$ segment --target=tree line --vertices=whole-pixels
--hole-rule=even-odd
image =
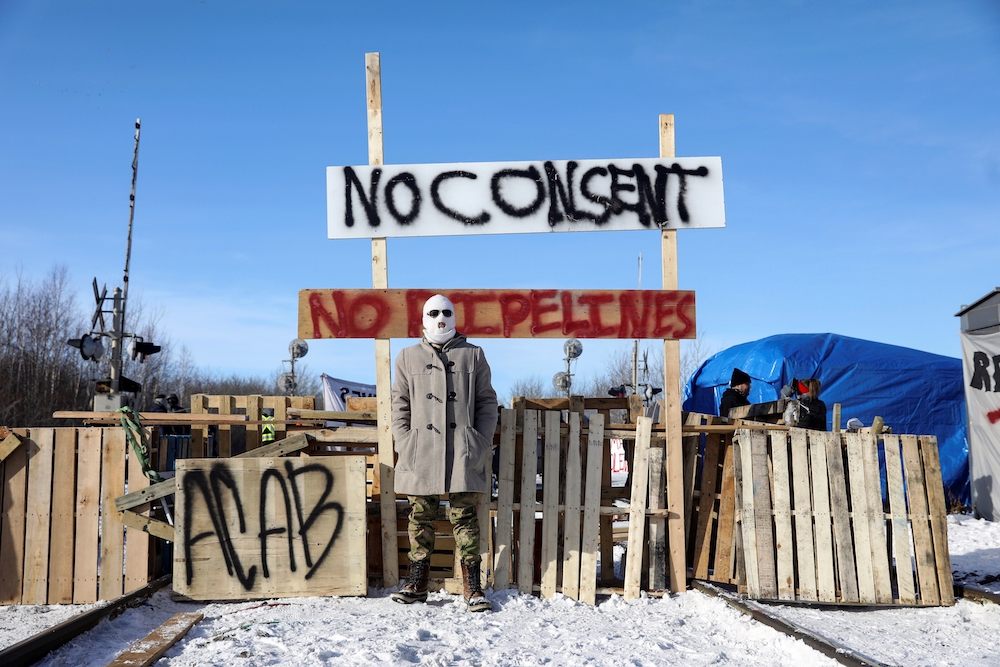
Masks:
[[[78,349],[66,343],[90,331],[90,312],[86,314],[69,282],[67,268],[60,266],[53,269],[42,279],[35,281],[20,274],[0,277],[0,425],[11,427],[39,427],[65,425],[67,421],[52,419],[52,413],[62,410],[91,410],[96,381],[110,377],[110,341],[104,337],[105,359],[99,362],[84,360]],[[142,384],[142,391],[135,395],[135,408],[147,411],[158,394],[177,394],[181,406],[189,406],[192,394],[243,395],[281,395],[276,383],[281,368],[268,375],[226,374],[198,367],[186,347],[176,351],[160,325],[161,314],[145,308],[138,298],[130,298],[125,329],[161,346],[161,351],[141,361],[124,355],[122,375]],[[300,393],[315,394],[319,389],[318,379],[301,364],[296,370]]]

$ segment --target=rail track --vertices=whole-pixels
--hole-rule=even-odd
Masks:
[[[713,583],[695,580],[691,587],[704,593],[724,600],[727,604],[757,621],[787,635],[801,640],[809,646],[842,664],[854,667],[892,667],[890,663],[885,663],[870,657],[848,646],[831,640],[815,633],[799,625],[770,613],[765,605],[749,600],[740,599],[734,592]],[[972,586],[955,584],[955,597],[973,601],[1000,605],[1000,594],[994,593]]]
[[[102,607],[89,610],[0,651],[0,665],[7,667],[27,667],[44,658],[47,654],[94,627],[104,618],[113,619],[128,608],[140,606],[155,592],[170,583],[172,575],[167,575],[152,582],[143,588],[121,597]],[[714,583],[694,580],[691,586],[696,590],[719,599],[758,622],[789,636],[801,640],[812,648],[844,665],[852,667],[892,667],[891,663],[886,663],[872,658],[846,645],[830,640],[795,623],[770,613],[765,605],[741,598],[733,591]],[[990,604],[1000,604],[1000,595],[974,586],[955,584],[956,598]]]
[[[155,592],[170,583],[172,575],[165,575],[142,588],[118,598],[103,606],[89,610],[80,614],[0,651],[0,665],[7,667],[28,667],[44,657],[49,653],[94,627],[104,618],[114,618],[128,608],[141,605]]]

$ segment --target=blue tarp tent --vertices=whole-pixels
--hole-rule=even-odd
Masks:
[[[841,403],[843,425],[854,416],[870,427],[875,416],[881,416],[895,434],[937,435],[944,483],[949,503],[969,504],[968,448],[962,360],[911,349],[831,334],[782,334],[731,347],[708,359],[694,372],[685,388],[683,410],[717,415],[719,401],[729,382],[733,368],[740,368],[753,378],[749,399],[753,403],[778,400],[782,387],[794,378],[816,377],[822,384],[821,397],[828,406],[828,431],[831,427],[833,403]]]

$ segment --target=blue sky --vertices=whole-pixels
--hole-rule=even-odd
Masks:
[[[680,288],[696,290],[698,325],[707,347],[717,349],[778,333],[831,332],[959,357],[957,310],[1000,285],[1000,3],[971,0],[951,2],[508,2],[502,3],[322,2],[76,2],[0,0],[0,275],[40,277],[57,264],[66,265],[82,302],[88,303],[91,279],[119,285],[124,264],[134,120],[143,119],[130,292],[156,310],[175,350],[186,345],[200,366],[258,374],[276,369],[296,334],[297,293],[302,288],[371,287],[370,242],[326,240],[325,167],[367,163],[363,54],[381,52],[386,162],[395,163],[656,157],[658,113],[676,114],[678,156],[722,156],[728,227],[679,232]],[[630,289],[636,287],[638,254],[643,256],[643,288],[659,288],[660,248],[657,232],[576,233],[388,240],[389,284],[394,287]],[[562,367],[561,340],[485,341],[499,391],[528,374],[548,378]],[[304,362],[317,371],[360,382],[375,381],[372,341],[314,341]],[[597,373],[615,343],[587,341],[576,372]]]

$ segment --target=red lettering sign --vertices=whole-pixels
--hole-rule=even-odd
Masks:
[[[437,293],[444,294],[455,304],[458,331],[471,337],[527,338],[541,337],[690,339],[696,337],[695,295],[692,291],[630,290],[431,290],[425,289],[335,290],[313,289],[299,292],[299,337],[306,339],[329,338],[418,338],[422,336],[422,306],[429,297]]]

